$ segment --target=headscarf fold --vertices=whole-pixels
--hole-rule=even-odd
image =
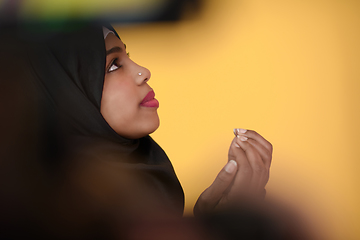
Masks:
[[[32,37],[27,52],[31,67],[33,81],[38,91],[41,107],[44,115],[54,119],[65,145],[70,146],[76,153],[76,157],[80,153],[81,159],[88,158],[116,162],[121,169],[134,175],[137,180],[129,183],[132,189],[136,188],[137,194],[143,190],[148,196],[153,195],[156,202],[182,215],[184,203],[184,197],[182,189],[171,164],[165,153],[157,143],[149,136],[139,139],[128,139],[117,134],[104,119],[100,112],[100,108],[105,72],[105,47],[102,26],[96,24],[83,26],[59,31],[47,36],[41,33],[41,37]],[[112,31],[118,37],[117,33],[110,25],[105,26]],[[148,204],[146,199],[141,199],[140,205]]]

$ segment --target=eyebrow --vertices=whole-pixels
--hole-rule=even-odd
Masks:
[[[113,53],[118,52],[122,52],[123,50],[123,49],[117,46],[112,48],[111,49],[106,51],[106,56]],[[126,45],[124,44],[125,49],[126,49]]]
[[[115,47],[111,48],[111,49],[106,51],[106,55],[108,55],[116,52],[120,52],[123,50],[119,47]]]

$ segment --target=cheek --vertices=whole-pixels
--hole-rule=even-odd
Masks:
[[[135,84],[130,81],[120,81],[114,78],[110,80],[108,77],[105,81],[101,103],[101,113],[106,121],[115,132],[124,137],[135,139],[145,136],[156,130],[159,125],[159,120],[156,109],[152,108],[141,107],[140,103],[143,97],[145,91]]]
[[[139,107],[136,92],[132,84],[126,82],[116,81],[110,81],[104,85],[103,94],[101,102],[101,113],[105,119],[114,130],[121,128],[126,127],[126,124],[134,118]]]

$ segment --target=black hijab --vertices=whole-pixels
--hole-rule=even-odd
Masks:
[[[170,210],[179,215],[183,215],[184,197],[182,189],[171,164],[165,153],[157,143],[149,136],[134,140],[128,139],[119,135],[112,129],[101,115],[100,110],[101,99],[105,73],[105,46],[102,28],[99,24],[87,24],[85,25],[67,26],[55,31],[40,31],[28,37],[29,42],[28,57],[30,61],[33,82],[34,82],[39,96],[44,126],[49,125],[46,129],[55,129],[49,138],[45,140],[46,144],[54,145],[50,149],[61,149],[54,152],[63,156],[64,149],[71,149],[71,153],[83,162],[87,159],[103,162],[104,160],[116,165],[120,169],[119,174],[130,176],[126,189],[119,189],[123,194],[130,189],[136,189],[136,208],[152,208],[152,203],[166,211]],[[56,161],[68,161],[74,157],[63,157],[53,156],[47,159],[61,159]],[[118,36],[115,30],[110,25],[106,26]]]

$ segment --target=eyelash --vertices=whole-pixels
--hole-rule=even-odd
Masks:
[[[113,72],[114,71],[115,71],[121,67],[123,66],[121,65],[117,65],[117,68],[113,70],[111,70],[112,66],[118,61],[118,58],[115,58],[111,63],[109,66],[109,67],[107,71],[109,73]],[[127,53],[126,53],[129,58],[130,56],[129,52],[128,51]]]
[[[114,71],[115,71],[121,67],[123,66],[121,65],[117,65],[118,58],[115,58],[111,63],[109,66],[108,71],[108,73],[110,73]],[[113,67],[114,64],[117,68],[113,70],[110,69]]]

